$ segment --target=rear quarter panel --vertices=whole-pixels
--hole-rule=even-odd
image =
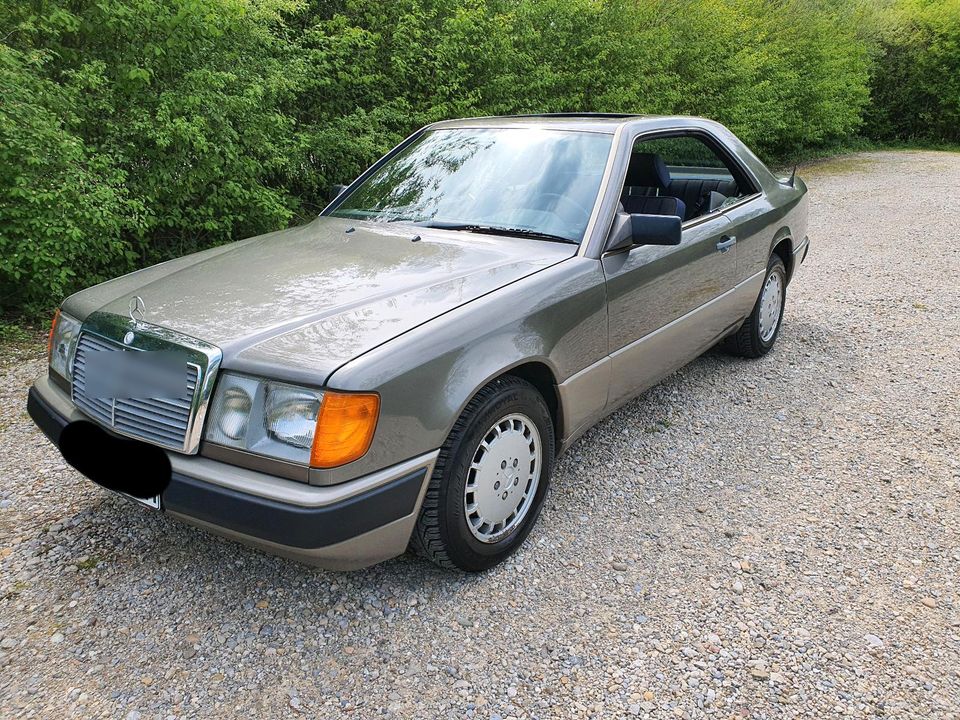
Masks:
[[[765,191],[765,196],[758,205],[758,210],[762,209],[763,213],[758,213],[747,222],[751,227],[751,241],[747,243],[738,243],[738,274],[742,280],[765,270],[774,248],[783,240],[788,240],[791,253],[803,242],[807,235],[807,210],[808,200],[801,183],[796,187],[777,184]]]
[[[757,200],[747,204],[740,210],[735,210],[745,230],[741,234],[747,241],[737,243],[738,277],[739,282],[765,270],[774,247],[785,239],[789,239],[791,252],[807,237],[807,206],[806,187],[799,177],[793,186],[780,181],[754,153],[728,129],[716,123],[706,122],[710,130],[721,139],[748,169],[760,185],[762,196]]]

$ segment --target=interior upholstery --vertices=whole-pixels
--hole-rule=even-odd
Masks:
[[[627,212],[649,214],[677,214],[686,221],[702,213],[702,199],[712,191],[728,197],[736,197],[739,193],[736,181],[719,178],[701,179],[695,178],[673,179],[661,155],[653,153],[633,153],[627,172],[622,202]],[[672,204],[669,200],[678,200],[678,205]]]
[[[732,180],[714,179],[672,179],[664,194],[676,197],[682,200],[687,209],[687,214],[684,219],[690,219],[696,216],[701,199],[710,192],[717,192],[727,197],[736,197],[739,193],[736,182]]]
[[[653,153],[633,153],[628,167],[625,184],[628,187],[657,189],[663,195],[670,182],[670,174],[661,156]]]
[[[625,196],[621,198],[621,204],[624,210],[631,214],[642,214],[676,216],[684,219],[686,215],[685,204],[676,197],[664,196],[649,196],[638,195],[634,196]]]

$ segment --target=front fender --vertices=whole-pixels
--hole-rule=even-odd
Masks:
[[[349,362],[332,374],[327,384],[335,389],[377,391],[381,398],[381,412],[373,444],[365,457],[344,467],[325,472],[319,483],[340,482],[440,447],[467,403],[487,382],[521,364],[533,361],[547,366],[558,384],[607,355],[606,294],[600,262],[576,256],[529,276],[438,317]]]

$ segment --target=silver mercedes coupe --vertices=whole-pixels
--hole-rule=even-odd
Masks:
[[[591,425],[715,344],[752,359],[771,351],[782,321],[788,283],[808,252],[806,188],[800,178],[778,178],[725,127],[700,118],[567,114],[444,121],[418,130],[336,195],[318,218],[303,226],[232,243],[144,269],[74,294],[63,302],[51,328],[48,372],[29,389],[28,412],[70,464],[92,480],[145,505],[223,535],[318,566],[358,569],[413,549],[443,567],[480,572],[516,551],[536,523],[556,459]]]

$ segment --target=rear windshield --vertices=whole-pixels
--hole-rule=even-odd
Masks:
[[[332,216],[386,222],[398,221],[447,223],[522,229],[561,237],[573,242],[581,242],[595,203],[613,138],[607,134],[535,128],[455,129],[428,131],[381,166],[331,212]]]

